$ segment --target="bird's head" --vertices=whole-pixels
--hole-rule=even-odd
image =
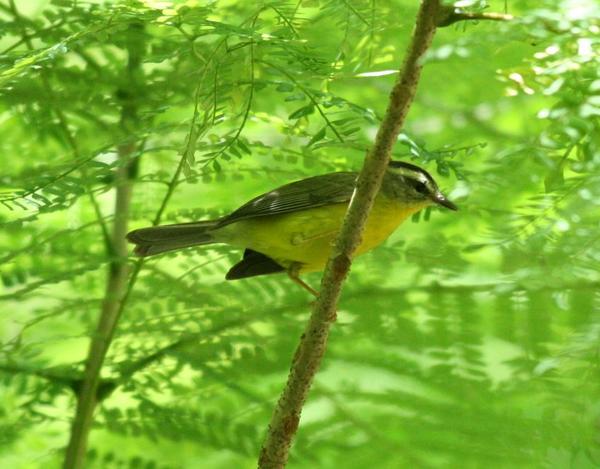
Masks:
[[[387,181],[384,180],[384,191],[386,187],[393,192],[395,197],[400,198],[408,203],[421,204],[437,204],[445,207],[451,210],[458,210],[457,206],[446,198],[440,190],[432,176],[425,170],[415,165],[405,162],[392,160],[389,164],[386,177]]]

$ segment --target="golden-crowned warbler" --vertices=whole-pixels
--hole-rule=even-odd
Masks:
[[[297,279],[299,274],[323,270],[353,193],[357,176],[357,172],[337,172],[308,178],[287,184],[254,198],[229,214],[218,219],[137,229],[126,235],[129,241],[136,244],[135,253],[139,256],[151,256],[161,253],[204,244],[223,243],[244,249],[243,259],[228,271],[226,279],[230,280],[287,271],[292,278]],[[390,161],[380,191],[375,200],[362,237],[362,241],[355,254],[359,255],[379,245],[409,216],[429,205],[437,204],[453,210],[458,208],[444,196],[429,173],[415,165],[399,161]]]

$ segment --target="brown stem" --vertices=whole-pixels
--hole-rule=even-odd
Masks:
[[[387,167],[393,146],[401,129],[415,94],[422,67],[421,60],[430,45],[436,30],[436,24],[440,8],[440,0],[422,0],[416,20],[416,24],[399,77],[391,92],[389,103],[373,147],[367,156],[357,182],[357,187],[322,279],[320,295],[295,353],[286,385],[275,408],[261,452],[258,464],[260,469],[283,468],[287,461],[292,440],[297,430],[303,405],[325,352],[330,327],[334,318],[343,283],[349,271],[353,254],[360,243],[365,223]]]
[[[129,165],[123,164],[116,171],[116,185],[115,217],[112,233],[112,251],[113,259],[109,265],[108,278],[99,322],[91,341],[82,387],[78,395],[77,409],[65,458],[64,468],[82,468],[87,444],[88,435],[91,427],[96,400],[96,393],[100,378],[100,370],[110,342],[110,337],[118,318],[119,304],[124,294],[128,276],[127,259],[127,244],[125,238],[131,197],[132,183],[129,178]],[[118,152],[120,160],[127,160],[130,154],[131,147],[120,147]]]
[[[441,8],[438,13],[437,26],[440,27],[445,27],[461,21],[477,21],[481,20],[488,21],[509,21],[514,19],[513,15],[508,14],[489,12],[466,12],[450,6]]]
[[[77,407],[65,456],[63,467],[70,469],[79,469],[84,467],[88,438],[93,421],[93,416],[97,401],[98,387],[101,381],[100,372],[114,332],[121,310],[121,303],[126,293],[129,270],[127,264],[127,256],[128,250],[126,237],[133,182],[135,162],[132,157],[136,150],[135,143],[122,143],[117,149],[119,162],[115,176],[116,194],[113,225],[109,253],[111,260],[109,267],[104,299],[102,305],[100,317],[96,330],[91,340],[82,383],[77,395]],[[141,48],[139,44],[142,35],[135,35],[135,28],[139,29],[139,25],[132,25],[132,34],[128,52],[128,83],[136,83],[135,76],[140,66]],[[121,126],[125,135],[131,132],[130,126],[136,123],[136,105],[133,96],[126,93],[121,112]]]
[[[118,321],[129,298],[145,260],[140,258],[133,267],[127,283],[127,274],[124,279],[117,270],[110,269],[106,296],[96,333],[92,338],[82,385],[79,392],[77,410],[63,467],[67,469],[83,468],[88,435],[93,421],[93,413],[97,402],[108,395],[116,387],[113,381],[102,381],[100,375],[102,364],[112,340]],[[194,112],[185,147],[173,176],[167,187],[166,192],[152,224],[158,225],[179,181],[183,169],[200,135],[199,126],[204,126],[199,122],[200,96],[204,77],[208,69],[207,63],[196,88]],[[136,83],[135,78],[140,69],[142,49],[131,45],[128,67],[129,74],[128,83]],[[136,121],[135,101],[131,100],[123,105],[121,123],[126,131],[128,124]],[[115,216],[115,239],[125,246],[123,253],[127,254],[126,239],[126,224],[116,227],[117,221]],[[117,192],[116,212],[129,206],[130,194],[121,193],[122,206]],[[121,165],[125,176],[132,177],[135,171],[132,164]],[[133,146],[121,145],[118,150],[125,152],[133,151]],[[224,42],[222,40],[211,55],[211,61]],[[110,293],[113,286],[119,288],[119,295]],[[126,270],[125,258],[116,257],[124,262],[119,267]],[[126,160],[130,160],[131,152]]]

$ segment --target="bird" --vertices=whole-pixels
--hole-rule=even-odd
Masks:
[[[156,226],[133,230],[127,234],[127,240],[135,245],[134,255],[145,257],[195,246],[217,243],[224,243],[244,250],[242,259],[227,271],[226,280],[235,280],[262,275],[286,272],[293,281],[318,297],[317,292],[300,278],[301,274],[323,270],[328,259],[354,191],[358,172],[344,171],[319,175],[292,182],[255,197],[232,212],[218,219]],[[410,216],[428,206],[437,205],[456,211],[458,207],[445,197],[431,175],[425,170],[411,163],[391,159],[386,169],[380,189],[367,220],[361,242],[353,256],[358,256],[378,246],[386,239]]]

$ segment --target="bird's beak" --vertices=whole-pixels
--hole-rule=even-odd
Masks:
[[[454,203],[450,201],[440,192],[439,192],[433,197],[433,201],[437,204],[441,205],[451,210],[456,211],[458,210],[458,208]]]

